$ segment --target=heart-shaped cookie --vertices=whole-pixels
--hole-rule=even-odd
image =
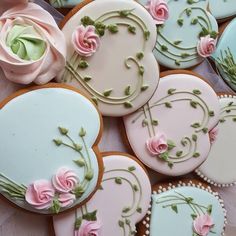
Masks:
[[[197,170],[197,174],[205,180],[214,185],[226,187],[232,185],[236,183],[235,162],[235,153],[234,151],[236,135],[236,96],[229,94],[220,94],[219,99],[221,108],[220,117],[220,121],[218,125],[214,129],[210,131],[210,139],[212,143],[211,150],[207,159]]]
[[[87,235],[118,236],[123,235],[125,236],[134,235],[136,231],[135,226],[146,214],[151,198],[151,188],[148,176],[142,166],[132,157],[127,154],[111,152],[113,153],[104,153],[103,156],[105,169],[102,183],[100,188],[89,202],[82,207],[77,209],[74,213],[70,213],[54,217],[54,227],[56,236],[62,236],[66,235],[71,236]]]
[[[94,105],[85,97],[75,90],[68,86],[64,86],[56,84],[49,84],[19,91],[3,101],[0,106],[0,140],[0,191],[3,196],[11,202],[21,208],[32,212],[44,214],[52,214],[67,210],[80,205],[89,200],[92,195],[100,184],[103,169],[102,161],[99,157],[99,152],[97,146],[102,130],[102,121],[99,113]]]
[[[138,232],[137,236],[154,236],[158,235],[167,236],[173,235],[180,236],[219,236],[224,235],[224,231],[226,220],[226,212],[224,208],[223,202],[219,197],[217,192],[213,192],[210,187],[194,180],[186,180],[167,184],[160,184],[153,187],[153,191],[151,208],[143,222],[139,224]]]
[[[219,112],[220,108],[218,98],[213,89],[202,79],[196,74],[186,71],[169,71],[161,74],[160,82],[155,94],[145,106],[132,114],[124,117],[125,130],[129,144],[138,158],[144,163],[152,169],[163,174],[175,176],[185,174],[192,171],[205,161],[209,153],[211,144],[208,133],[219,121]]]
[[[91,97],[97,104],[99,109],[103,115],[110,116],[121,116],[132,113],[147,102],[154,92],[158,84],[159,76],[159,71],[158,66],[152,51],[154,47],[156,39],[156,28],[153,20],[146,10],[137,2],[128,0],[104,0],[102,1],[93,1],[86,4],[84,3],[79,4],[64,20],[62,30],[66,37],[68,53],[65,71],[57,80],[79,88]]]

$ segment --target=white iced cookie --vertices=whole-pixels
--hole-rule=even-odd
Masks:
[[[83,6],[79,5],[66,17],[62,30],[66,37],[68,51],[66,68],[64,72],[58,79],[58,81],[72,85],[82,90],[92,98],[97,105],[102,114],[108,116],[122,116],[131,113],[139,108],[147,102],[154,92],[157,86],[159,78],[159,72],[158,65],[152,52],[156,39],[156,29],[155,24],[151,16],[141,5],[134,1],[126,0],[104,0],[102,1],[93,1]]]
[[[111,152],[113,153],[104,153],[103,157],[105,168],[104,174],[101,186],[100,188],[89,202],[72,213],[62,215],[53,218],[55,233],[56,236],[86,236],[90,235],[103,236],[118,236],[122,235],[127,236],[134,235],[136,231],[135,224],[141,221],[148,209],[151,198],[151,188],[148,176],[142,166],[130,156],[128,154]]]
[[[235,184],[236,180],[235,163],[236,165],[235,156],[235,149],[234,151],[236,136],[236,96],[228,94],[219,95],[220,107],[221,105],[220,121],[218,125],[214,129],[210,131],[210,138],[212,145],[210,153],[208,158],[199,168],[196,172],[197,172],[200,177],[212,184],[225,187],[230,185]]]

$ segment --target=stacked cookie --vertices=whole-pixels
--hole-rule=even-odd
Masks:
[[[236,120],[236,101],[233,93],[215,91],[206,79],[193,71],[196,66],[207,61],[213,65],[216,71],[231,89],[235,91],[235,51],[233,36],[235,20],[222,24],[218,30],[219,22],[231,19],[236,13],[234,1],[184,0],[154,0],[137,2],[129,0],[106,0],[86,1],[54,0],[49,2],[56,8],[69,8],[75,6],[62,20],[59,28],[51,15],[35,3],[19,2],[15,4],[8,0],[7,7],[1,16],[0,66],[6,78],[16,83],[24,84],[26,88],[11,95],[0,103],[0,190],[2,197],[23,210],[46,215],[53,215],[55,236],[122,235],[126,236],[135,235],[192,236],[223,235],[226,222],[226,215],[223,202],[210,185],[224,187],[233,185],[236,181],[236,177],[232,163]],[[103,121],[102,116],[121,117],[120,129],[132,155],[115,151],[102,152],[98,146],[103,133]],[[159,182],[152,186],[144,165],[158,173],[172,178],[165,183]],[[192,173],[192,179],[185,179],[188,173]],[[39,85],[28,87],[32,82]],[[209,183],[202,183],[198,177]],[[54,78],[54,83],[47,83]]]

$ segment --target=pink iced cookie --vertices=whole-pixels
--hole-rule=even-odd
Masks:
[[[141,109],[128,116],[124,117],[125,128],[128,140],[134,152],[140,160],[152,169],[163,174],[174,176],[183,175],[190,172],[198,167],[207,157],[210,150],[211,143],[208,132],[219,122],[219,102],[216,94],[210,86],[196,75],[187,71],[170,71],[162,74],[160,83],[156,92],[149,102]]]
[[[78,209],[74,212],[62,215],[54,218],[54,227],[56,236],[85,236],[89,235],[100,236],[118,236],[122,235],[126,236],[131,235],[136,231],[135,224],[141,221],[147,211],[151,198],[151,188],[148,176],[142,166],[132,157],[127,154],[113,152],[111,153],[104,153],[103,156],[105,170],[101,186],[100,188],[90,201],[81,208]]]

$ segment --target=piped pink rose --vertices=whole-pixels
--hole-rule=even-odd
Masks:
[[[165,0],[149,0],[146,6],[146,8],[149,12],[153,18],[155,22],[155,24],[160,25],[164,24],[164,22],[168,19],[169,15],[169,11],[168,6]]]
[[[52,182],[50,182],[46,180],[37,180],[32,184],[28,186],[25,196],[26,202],[33,206],[35,208],[40,210],[41,209],[49,209],[52,205],[53,199],[55,195],[55,191],[51,183]]]
[[[59,194],[58,200],[60,204],[61,207],[67,207],[72,205],[76,199],[75,195],[70,193],[61,193],[63,194]]]
[[[65,167],[61,167],[53,177],[52,180],[53,187],[60,193],[68,193],[75,188],[75,187],[78,183],[78,178],[75,172],[72,171]]]
[[[97,35],[95,31],[95,27],[91,25],[85,27],[82,25],[80,25],[80,26],[76,28],[72,35],[72,43],[76,52],[82,56],[88,57],[93,55],[97,50],[99,47],[100,43],[100,39],[98,35]]]
[[[201,37],[198,43],[197,47],[197,51],[200,56],[205,58],[211,56],[211,54],[215,51],[216,47],[216,41],[217,43],[216,39],[210,37],[210,35],[208,35],[204,37]]]
[[[213,128],[209,133],[210,143],[212,144],[216,141],[218,134],[219,131],[217,126]]]
[[[214,226],[213,220],[212,220],[211,216],[207,214],[204,214],[199,216],[194,220],[193,224],[194,232],[198,234],[200,236],[207,236],[211,230]]]
[[[166,152],[168,149],[168,147],[167,140],[164,134],[161,133],[151,138],[146,141],[146,146],[149,152],[153,155],[159,155]]]
[[[75,231],[74,236],[101,236],[101,223],[98,221],[90,221],[84,220],[81,225],[79,229]]]

